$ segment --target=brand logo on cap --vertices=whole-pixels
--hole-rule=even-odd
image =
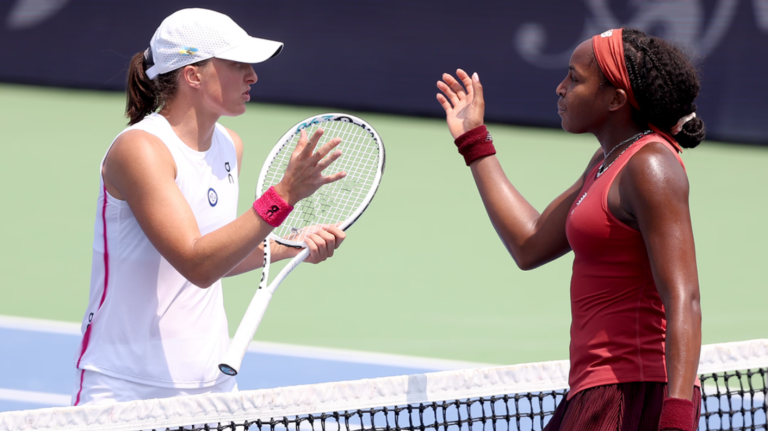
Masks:
[[[605,38],[606,37],[611,37],[613,33],[613,29],[607,31],[602,33],[601,36],[601,37]]]
[[[184,47],[177,53],[184,55],[193,55],[197,53],[198,51],[198,49],[197,48],[189,47]]]

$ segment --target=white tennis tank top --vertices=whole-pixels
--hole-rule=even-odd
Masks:
[[[126,202],[109,195],[101,179],[94,235],[89,305],[82,324],[83,340],[75,358],[77,368],[90,370],[126,380],[161,387],[194,388],[211,386],[231,377],[224,376],[217,367],[229,344],[228,327],[223,303],[221,279],[206,289],[199,288],[187,280],[164,259],[146,237]],[[163,116],[153,114],[123,131],[139,129],[157,136],[170,150],[176,165],[176,183],[192,210],[203,236],[237,219],[238,171],[236,151],[231,137],[223,126],[216,124],[210,149],[204,152],[193,151],[181,141]]]

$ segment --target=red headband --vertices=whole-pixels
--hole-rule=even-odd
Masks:
[[[640,109],[633,92],[626,66],[624,52],[622,33],[622,29],[613,29],[605,32],[592,38],[592,43],[595,57],[601,70],[611,84],[617,88],[624,90],[631,105],[639,111]],[[655,126],[649,123],[650,128],[661,135],[680,151],[682,150],[679,145],[673,137],[667,133],[663,132]]]
[[[625,91],[629,102],[635,109],[640,110],[639,106],[634,96],[627,70],[625,62],[622,33],[622,29],[614,29],[595,36],[592,39],[594,54],[600,68],[610,83],[616,87]]]

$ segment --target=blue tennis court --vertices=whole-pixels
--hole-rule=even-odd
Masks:
[[[0,355],[0,411],[20,410],[69,405],[71,393],[76,376],[74,357],[81,339],[78,324],[73,323],[6,317],[0,316],[0,346],[5,354]],[[336,349],[314,348],[284,344],[256,342],[252,344],[243,362],[242,370],[237,379],[240,390],[258,389],[419,373],[431,371],[474,367],[484,365],[465,362],[368,353]]]

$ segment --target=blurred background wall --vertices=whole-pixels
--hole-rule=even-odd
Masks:
[[[162,18],[183,7],[206,7],[226,13],[253,35],[285,42],[286,48],[276,60],[255,66],[261,81],[252,89],[254,100],[438,117],[443,112],[435,100],[435,83],[443,72],[454,72],[457,67],[480,74],[486,92],[488,120],[515,124],[558,127],[555,87],[565,75],[570,52],[582,41],[609,28],[622,26],[639,28],[683,45],[699,64],[703,86],[698,113],[706,122],[709,140],[768,144],[768,87],[764,78],[768,65],[768,0],[623,0],[540,0],[534,1],[468,0],[329,0],[320,2],[303,0],[221,0],[217,1],[145,0],[1,0],[0,5],[0,81],[18,83],[123,91],[129,56],[145,49]]]

